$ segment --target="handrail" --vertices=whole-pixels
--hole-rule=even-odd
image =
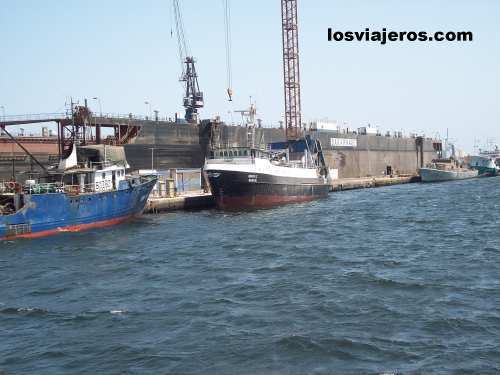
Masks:
[[[57,120],[70,119],[72,114],[59,112],[55,112],[53,113],[35,113],[15,115],[10,115],[0,116],[0,123],[2,122],[30,120]],[[113,120],[114,119],[118,119],[122,120],[125,119],[135,120],[152,121],[156,121],[156,117],[152,117],[145,115],[136,115],[131,113],[127,114],[113,113],[103,113],[91,112],[91,116],[94,118],[101,118]],[[175,121],[173,118],[165,116],[158,116],[158,121]]]
[[[24,186],[24,191],[29,194],[63,193],[62,192],[69,194],[76,195],[86,193],[91,193],[107,191],[113,189],[109,189],[104,186],[100,188],[98,186],[96,183],[84,184],[82,190],[82,185],[73,185],[57,183],[38,183],[36,184],[30,184]]]
[[[0,116],[0,122],[17,121],[28,120],[61,119],[65,119],[69,118],[69,115],[65,113],[32,113],[34,114],[11,115]]]

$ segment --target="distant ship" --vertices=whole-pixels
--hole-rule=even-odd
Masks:
[[[49,170],[44,182],[33,180],[27,180],[24,186],[12,181],[0,184],[0,240],[7,240],[17,238],[35,238],[63,232],[79,231],[118,224],[142,213],[148,197],[156,182],[156,177],[134,177],[126,176],[127,161],[119,162],[101,161],[88,161],[83,164],[78,163],[76,147],[68,159],[62,161],[57,169]]]
[[[490,156],[477,155],[479,156],[474,156],[470,157],[469,163],[471,168],[478,171],[479,176],[495,176],[499,174],[500,170],[500,166],[496,164],[496,160]]]
[[[460,167],[455,160],[451,158],[452,159],[437,159],[425,167],[418,170],[421,177],[422,182],[436,182],[468,179],[478,177],[478,170]]]
[[[469,165],[474,169],[478,170],[479,176],[495,176],[500,175],[500,151],[497,145],[493,151],[480,151],[479,155],[471,156],[469,159]]]

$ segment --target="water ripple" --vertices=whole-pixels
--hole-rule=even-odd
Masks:
[[[147,216],[125,225],[82,233],[68,233],[44,239],[2,242],[0,254],[0,321],[3,337],[0,347],[0,372],[54,374],[78,373],[203,374],[372,374],[471,373],[492,374],[500,372],[500,297],[499,178],[443,184],[411,185],[337,193],[322,201],[251,212],[226,213],[213,210]]]

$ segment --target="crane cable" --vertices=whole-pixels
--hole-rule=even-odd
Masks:
[[[231,15],[230,0],[223,0],[224,14],[225,37],[226,59],[227,81],[227,87],[228,100],[232,102],[232,93],[233,95],[232,86],[232,63],[231,58],[232,54],[231,50],[232,46],[231,35]]]
[[[175,26],[178,46],[178,50],[182,74],[183,78],[185,73],[185,65],[184,67],[185,60],[189,55],[189,47],[185,37],[184,25],[183,24],[182,17],[178,0],[172,0],[172,6],[173,14],[175,22]],[[171,30],[171,37],[173,33],[173,30]]]

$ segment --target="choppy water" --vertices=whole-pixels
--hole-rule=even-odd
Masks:
[[[269,210],[232,214],[210,211],[147,216],[131,224],[77,234],[64,234],[44,239],[0,243],[0,373],[66,374],[71,373],[104,374],[375,374],[386,372],[409,374],[500,373],[500,178],[424,185],[409,185],[332,194],[327,200]]]

